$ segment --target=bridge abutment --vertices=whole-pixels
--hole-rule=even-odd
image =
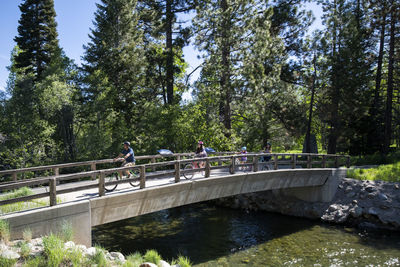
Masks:
[[[60,232],[64,225],[72,228],[73,236],[73,240],[75,243],[84,245],[90,247],[92,242],[91,237],[91,210],[89,201],[82,201],[75,203],[71,203],[38,209],[2,216],[2,219],[9,221],[11,236],[10,235],[11,240],[19,239],[23,239],[23,232],[28,229],[32,231],[32,237],[35,238],[47,235],[52,233],[56,234]]]
[[[312,202],[330,202],[334,197],[341,179],[346,177],[346,168],[339,168],[337,169],[332,169],[332,173],[326,177],[325,183],[319,186],[305,187],[294,188],[282,189],[278,190],[283,194],[289,196],[293,196],[301,200]]]

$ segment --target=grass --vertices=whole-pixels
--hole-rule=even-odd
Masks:
[[[22,241],[19,246],[20,246],[20,256],[24,258],[27,258],[29,255],[31,251],[31,249],[29,245],[28,246],[28,242],[24,241]]]
[[[378,180],[390,182],[400,182],[400,162],[399,162],[392,164],[382,165],[376,168],[364,169],[349,169],[347,172],[347,177],[350,178],[362,180]]]
[[[126,267],[133,267],[140,266],[144,261],[142,255],[138,252],[135,253],[130,255],[129,254],[126,258],[126,262],[121,266]]]
[[[96,250],[95,254],[90,258],[90,261],[95,264],[99,267],[104,267],[108,266],[108,262],[106,258],[105,251],[104,249],[98,246],[95,246]]]
[[[13,259],[9,259],[2,257],[0,257],[0,266],[3,267],[12,267],[16,264],[17,260]]]
[[[191,267],[192,265],[192,264],[188,258],[184,256],[180,255],[176,261],[175,259],[172,263],[172,265],[179,265],[181,267]]]
[[[44,253],[47,259],[47,265],[52,267],[56,267],[60,265],[63,261],[65,253],[63,241],[57,236],[53,234],[50,234],[50,235],[43,238]]]
[[[31,209],[40,207],[49,206],[49,200],[37,199],[33,199],[35,200],[19,202],[10,204],[2,205],[0,207],[0,215],[3,214],[14,212]],[[20,197],[32,195],[33,191],[29,188],[27,187],[23,187],[16,190],[11,191],[0,196],[0,200],[6,200]],[[57,198],[57,203],[61,203],[62,202],[60,198]]]
[[[159,263],[162,259],[160,255],[159,255],[157,251],[153,250],[147,250],[144,256],[143,257],[144,261],[147,262],[153,263],[157,265],[159,264]]]
[[[22,237],[23,235],[23,240],[27,241],[25,242],[30,242],[32,238],[32,233],[31,229],[27,228],[29,229],[24,229],[23,232]]]
[[[10,229],[9,224],[8,222],[4,220],[0,220],[0,240],[5,241],[3,242],[8,243],[10,236]]]
[[[65,242],[69,241],[73,239],[73,231],[72,224],[66,221],[64,221],[61,226],[61,232],[58,234],[61,239]]]
[[[398,162],[400,162],[400,150],[389,153],[390,154],[386,155],[386,156],[379,153],[371,154],[373,155],[357,156],[352,156],[351,159],[351,165],[357,165],[355,166],[366,165],[371,165],[388,164],[392,164]]]

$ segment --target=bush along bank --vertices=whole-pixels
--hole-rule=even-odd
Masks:
[[[259,210],[280,213],[286,215],[317,219],[327,222],[345,224],[361,228],[378,228],[394,230],[400,230],[400,183],[396,183],[379,181],[359,180],[344,178],[340,182],[334,199],[330,202],[307,202],[285,195],[283,191],[279,190],[269,191],[247,194],[231,197],[216,200],[216,204],[226,207],[237,208],[253,211]]]
[[[186,257],[180,256],[170,264],[162,259],[160,255],[154,250],[149,250],[143,255],[137,252],[126,257],[119,252],[110,252],[98,246],[88,248],[85,246],[76,244],[71,241],[66,241],[66,234],[52,234],[41,238],[31,239],[31,234],[29,230],[25,231],[23,240],[8,241],[7,224],[5,221],[0,221],[0,233],[1,237],[0,244],[0,266],[4,267],[21,266],[25,266],[30,267],[35,266],[40,267],[77,266],[92,267],[90,266],[104,267],[111,267],[115,266],[130,267],[191,267],[191,262]]]

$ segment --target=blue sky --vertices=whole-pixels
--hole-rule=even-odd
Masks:
[[[75,60],[75,63],[80,64],[83,53],[82,46],[89,41],[88,35],[90,30],[93,26],[94,13],[96,9],[95,3],[99,2],[99,0],[55,0],[55,8],[57,15],[56,19],[58,24],[58,30],[60,45],[64,50],[68,57]],[[6,67],[10,65],[10,53],[15,45],[14,38],[17,34],[18,21],[20,17],[20,12],[18,6],[23,0],[0,0],[0,34],[1,38],[0,47],[0,90],[4,90],[8,76],[8,72]],[[189,72],[202,62],[197,58],[198,53],[191,45],[184,49],[185,60],[190,64]],[[314,4],[307,4],[307,8],[313,10],[314,14],[317,19],[312,28],[313,29],[321,27],[320,17],[321,15],[321,8]],[[196,79],[198,72],[190,78]]]

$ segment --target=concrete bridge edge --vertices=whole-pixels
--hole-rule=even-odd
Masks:
[[[320,186],[314,187],[303,187],[297,188],[279,189],[279,192],[285,195],[289,196],[293,196],[301,200],[312,202],[330,202],[334,197],[336,193],[339,183],[341,179],[346,177],[346,172],[347,172],[346,168],[339,168],[337,169],[332,169],[331,174],[327,176],[324,184]]]

